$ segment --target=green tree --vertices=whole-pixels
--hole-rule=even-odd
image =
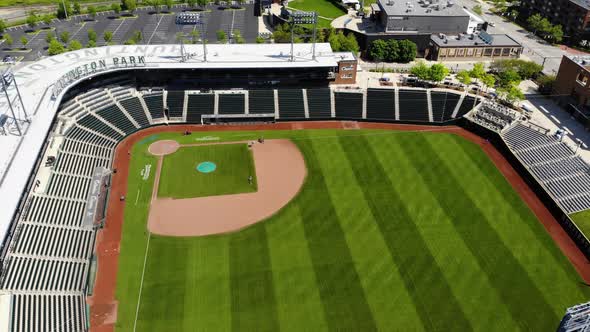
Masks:
[[[122,7],[130,13],[133,14],[137,7],[137,4],[136,0],[123,0],[122,3],[123,6]]]
[[[171,10],[174,3],[173,0],[165,0],[165,5],[168,11],[170,11]]]
[[[197,0],[197,5],[198,3],[199,7],[203,8],[208,4],[209,0]]]
[[[135,41],[136,44],[141,42],[143,38],[142,34],[140,30],[135,30],[137,31],[134,31],[131,37],[132,40]]]
[[[67,1],[63,0],[65,1],[59,1],[56,15],[57,15],[57,18],[62,19],[66,18],[66,16],[71,14],[72,13],[73,13],[71,6],[71,4]]]
[[[96,18],[97,12],[96,8],[92,5],[87,7],[88,14],[92,17],[93,21]]]
[[[560,43],[563,39],[564,33],[561,25],[554,25],[556,26],[552,26],[548,33],[549,37],[556,42]]]
[[[70,38],[70,35],[68,31],[62,31],[60,35],[60,40],[65,44],[67,44]]]
[[[4,33],[7,27],[6,21],[2,19],[0,19],[0,34]]]
[[[48,49],[48,54],[51,55],[56,55],[65,52],[65,48],[64,47],[58,40],[54,39],[50,42]]]
[[[258,44],[262,44],[266,42],[264,38],[260,36],[257,36],[256,39],[256,43]]]
[[[241,32],[240,30],[233,30],[233,39],[235,43],[240,44],[244,44],[245,42],[244,38],[242,37]]]
[[[483,14],[483,10],[481,6],[482,5],[475,5],[473,8],[473,12],[479,15],[482,15]]]
[[[496,80],[495,76],[491,74],[485,74],[481,79],[482,82],[487,88],[495,86]]]
[[[94,40],[89,40],[86,46],[88,48],[92,48],[97,46],[96,43],[96,41]]]
[[[437,63],[432,65],[429,69],[429,78],[431,81],[438,82],[442,81],[449,73],[449,69],[444,65],[440,63]]]
[[[4,34],[3,37],[5,43],[9,48],[11,47],[13,43],[13,39],[11,35],[9,34]]]
[[[73,12],[76,16],[77,15],[81,14],[81,7],[79,2],[77,0],[75,3],[74,1],[73,8]]]
[[[97,40],[97,33],[92,29],[88,29],[87,34],[88,40],[96,42]]]
[[[554,85],[556,80],[556,76],[554,75],[542,75],[537,78],[537,83],[539,87],[538,91],[544,94],[551,94]]]
[[[505,88],[501,88],[497,91],[501,94],[499,95],[508,101],[508,102],[513,103],[517,102],[524,99],[524,94],[518,86],[514,85],[511,85]]]
[[[470,72],[471,77],[475,79],[480,79],[486,74],[485,67],[483,63],[480,62],[475,64]]]
[[[194,8],[197,3],[197,0],[186,0],[187,5],[191,8]]]
[[[456,76],[460,83],[467,85],[471,84],[472,80],[469,71],[466,70],[462,70],[458,72]]]
[[[375,40],[369,45],[368,54],[371,59],[375,61],[383,61],[387,58],[386,55],[388,51],[388,44],[385,40],[381,39],[376,39],[378,40]]]
[[[401,40],[399,41],[398,42],[399,52],[398,56],[397,61],[403,63],[407,63],[412,61],[415,59],[417,52],[417,45],[413,42],[409,40]]]
[[[79,41],[74,39],[69,43],[68,48],[71,52],[72,51],[78,50],[83,48],[83,46]]]
[[[521,82],[521,78],[517,71],[513,70],[514,69],[510,69],[505,71],[498,73],[498,83],[501,87],[505,88],[509,87],[513,85],[517,85]]]
[[[192,44],[196,44],[199,40],[200,36],[200,31],[195,29],[194,29],[190,31],[191,42]]]
[[[24,36],[21,36],[20,40],[23,46],[23,48],[26,48],[27,45],[29,41],[28,41],[27,37],[23,35]]]
[[[46,15],[43,15],[42,20],[45,25],[48,26],[50,25],[53,19],[52,15],[48,14],[44,14]]]
[[[51,41],[55,39],[55,35],[51,32],[50,32],[48,33],[47,33],[45,37],[45,42],[46,40],[47,44],[50,44]]]
[[[112,3],[111,5],[111,9],[118,16],[121,11],[121,5],[118,3]]]
[[[531,16],[527,19],[527,23],[532,30],[533,28],[534,34],[535,32],[535,35],[540,28],[541,30],[543,17],[539,14],[538,13]]]
[[[216,33],[216,36],[219,43],[223,43],[222,44],[227,42],[227,36],[226,32],[222,30],[218,30]]]
[[[418,79],[423,80],[429,80],[430,78],[430,67],[424,63],[425,62],[420,61],[410,69],[410,73],[416,76]]]
[[[112,31],[107,31],[109,30],[105,31],[103,35],[103,39],[107,44],[111,42],[112,40],[113,35]]]
[[[29,25],[29,27],[34,28],[39,20],[39,18],[35,11],[31,11],[28,15],[26,21],[27,25]]]

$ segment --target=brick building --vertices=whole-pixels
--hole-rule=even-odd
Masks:
[[[564,34],[564,40],[571,44],[578,43],[584,40],[590,41],[590,0],[521,0],[520,15],[519,17],[523,20],[537,13],[546,18],[554,24],[561,24]]]

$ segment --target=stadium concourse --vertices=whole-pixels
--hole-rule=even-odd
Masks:
[[[12,100],[20,93],[23,103],[11,105],[26,114],[23,118],[12,119],[7,128],[9,135],[0,136],[0,152],[6,161],[0,164],[0,196],[3,202],[0,212],[0,235],[2,239],[0,271],[0,331],[87,331],[91,325],[86,297],[93,294],[97,239],[104,224],[115,148],[127,137],[143,129],[166,125],[193,124],[194,130],[231,129],[231,126],[206,126],[211,123],[256,123],[258,128],[298,129],[315,127],[311,120],[343,120],[352,122],[317,123],[317,127],[358,128],[372,125],[357,122],[380,122],[447,125],[469,121],[468,125],[497,133],[517,159],[547,191],[548,195],[565,214],[590,209],[590,185],[588,166],[571,148],[523,119],[519,113],[488,103],[469,93],[443,89],[401,88],[363,89],[332,84],[338,73],[338,59],[342,58],[326,44],[317,44],[314,58],[311,45],[296,44],[292,55],[290,45],[207,45],[206,56],[201,45],[187,45],[181,57],[180,45],[108,46],[71,52],[44,59],[16,70],[14,74],[19,90],[12,83],[8,92]],[[517,189],[533,209],[586,281],[590,282],[586,259],[576,247],[581,245],[568,237],[538,201],[523,194],[527,189],[524,181],[519,181]],[[293,124],[267,124],[281,121],[307,121]],[[0,107],[1,114],[9,114],[8,104]],[[22,135],[15,134],[16,123],[20,125]],[[501,171],[515,171],[503,163]]]

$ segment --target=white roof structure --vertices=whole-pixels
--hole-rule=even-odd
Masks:
[[[337,67],[337,59],[328,43],[318,43],[316,47],[316,58],[312,60],[312,44],[294,44],[293,61],[291,61],[291,44],[253,44],[207,45],[207,61],[204,61],[203,45],[184,45],[185,61],[181,61],[181,45],[121,45],[84,49],[42,59],[33,63],[13,68],[15,78],[31,122],[24,126],[24,136],[9,135],[0,137],[0,241],[4,239],[25,187],[47,137],[64,93],[72,86],[85,79],[109,72],[138,69],[162,69],[269,68],[315,68]],[[0,114],[10,115],[9,107],[4,96],[0,94]],[[16,98],[16,91],[11,83],[8,92],[11,100]]]

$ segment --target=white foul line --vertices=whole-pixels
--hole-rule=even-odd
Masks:
[[[134,324],[133,329],[134,332],[136,331],[136,328],[139,311],[142,292],[142,288],[143,284],[145,271],[149,248],[149,244],[151,236],[151,234],[148,230],[148,240],[146,245],[146,249],[144,259],[143,269],[141,279],[139,293]]]

